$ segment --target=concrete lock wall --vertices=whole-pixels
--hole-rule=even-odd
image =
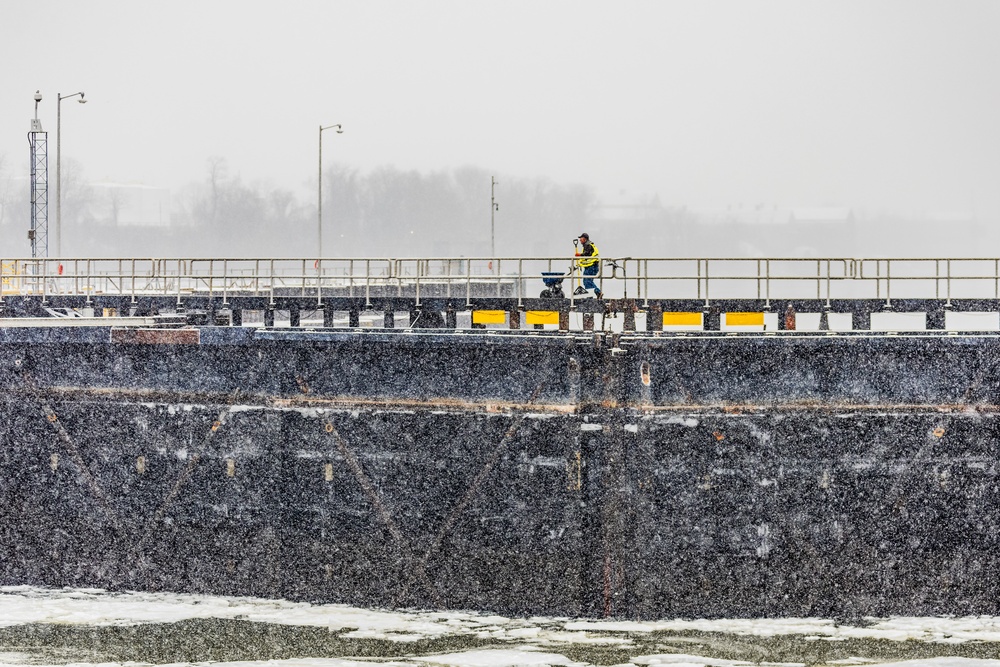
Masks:
[[[107,329],[3,331],[0,337],[0,408],[0,582],[252,595],[382,606],[481,609],[504,613],[628,617],[997,613],[998,536],[995,336],[783,337],[632,337],[298,332],[186,329],[127,335]]]

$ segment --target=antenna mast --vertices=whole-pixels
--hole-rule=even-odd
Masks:
[[[43,129],[37,113],[39,102],[43,99],[39,90],[34,94],[35,106],[35,114],[31,122],[31,130],[28,135],[30,150],[30,158],[31,216],[28,237],[30,241],[32,258],[48,256],[48,178],[47,155],[47,133]]]

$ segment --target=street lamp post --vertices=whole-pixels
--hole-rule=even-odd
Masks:
[[[344,133],[340,124],[336,124],[328,126],[319,126],[319,154],[318,177],[318,227],[317,225],[318,241],[317,250],[319,259],[323,257],[322,233],[322,189],[323,191],[322,176],[323,165],[322,158],[322,131],[335,128],[338,134]]]
[[[56,205],[56,257],[62,257],[61,248],[61,100],[79,96],[78,102],[82,104],[86,102],[84,91],[63,96],[60,94],[57,95],[57,145],[56,196],[57,200]]]

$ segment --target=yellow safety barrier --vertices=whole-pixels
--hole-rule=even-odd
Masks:
[[[700,312],[663,312],[662,317],[664,326],[701,326],[703,323],[703,314]]]
[[[725,321],[727,326],[764,326],[764,312],[727,312]]]
[[[0,288],[3,294],[16,294],[20,293],[20,278],[16,263],[9,263],[5,262],[0,267],[0,276],[2,276],[2,284]]]
[[[506,320],[506,311],[502,310],[477,310],[472,313],[472,323],[477,324],[503,324]]]
[[[526,324],[530,325],[541,324],[559,324],[559,311],[526,311]]]

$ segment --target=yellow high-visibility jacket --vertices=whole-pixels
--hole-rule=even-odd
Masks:
[[[589,242],[583,245],[580,257],[577,261],[578,265],[583,268],[595,265],[599,262],[598,251],[596,244],[592,242]]]

